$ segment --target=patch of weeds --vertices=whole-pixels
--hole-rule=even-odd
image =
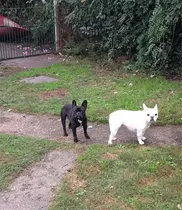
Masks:
[[[80,198],[86,195],[86,190],[81,190],[75,193],[75,194],[77,198]]]
[[[144,161],[137,161],[138,164],[141,169],[142,167],[142,170],[145,170],[151,173],[152,173],[156,172],[159,166],[160,162],[155,160],[146,160]]]
[[[52,206],[48,209],[53,210],[73,210],[71,209],[80,210],[89,210],[85,204],[83,203],[81,199],[78,199],[75,194],[72,194],[72,192],[69,191],[69,185],[65,182],[62,186],[62,187],[57,198],[56,202],[54,202]],[[71,197],[70,194],[70,192],[71,193]]]

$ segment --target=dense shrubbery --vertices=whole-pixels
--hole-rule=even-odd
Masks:
[[[125,54],[130,56],[138,65],[149,69],[162,71],[168,69],[172,66],[179,67],[182,63],[182,0],[176,0],[111,0],[67,0],[72,4],[73,8],[72,12],[67,17],[67,22],[71,24],[76,34],[83,40],[87,39],[93,43],[92,47],[102,52],[107,52],[109,60],[115,59],[119,55]]]

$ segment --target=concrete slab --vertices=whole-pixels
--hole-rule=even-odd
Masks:
[[[22,81],[20,82],[31,83],[39,83],[52,82],[57,81],[59,80],[48,76],[38,76],[36,77],[25,78],[19,81]]]

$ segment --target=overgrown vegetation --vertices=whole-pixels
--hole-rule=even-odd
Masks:
[[[109,62],[111,62],[120,55],[127,55],[135,61],[138,66],[149,70],[161,72],[166,74],[170,73],[171,75],[176,74],[180,75],[182,70],[181,68],[182,60],[182,0],[142,0],[138,1],[128,0],[87,0],[83,1],[79,0],[66,0],[72,4],[73,10],[66,18],[68,23],[71,24],[77,37],[79,35],[81,40],[88,43],[87,47],[87,51],[107,53]]]
[[[78,157],[76,166],[74,170],[68,174],[53,204],[50,208],[50,210],[70,210],[74,209],[81,210],[98,210],[102,209],[117,210],[137,210],[156,209],[165,210],[180,209],[182,206],[182,163],[181,165],[182,157],[181,148],[175,147],[142,147],[134,145],[118,145],[114,147],[110,147],[102,145],[90,145],[86,153]]]

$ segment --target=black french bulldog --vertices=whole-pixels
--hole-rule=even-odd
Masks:
[[[82,103],[81,106],[77,106],[75,99],[74,101],[73,99],[72,104],[65,104],[61,110],[61,114],[60,112],[61,118],[64,134],[64,136],[68,136],[67,132],[66,131],[66,116],[69,120],[69,128],[72,129],[74,139],[74,143],[78,142],[78,140],[76,132],[76,128],[80,126],[81,125],[83,126],[84,134],[87,139],[91,139],[90,138],[87,132],[87,121],[86,112],[87,106],[87,102],[85,99]]]

